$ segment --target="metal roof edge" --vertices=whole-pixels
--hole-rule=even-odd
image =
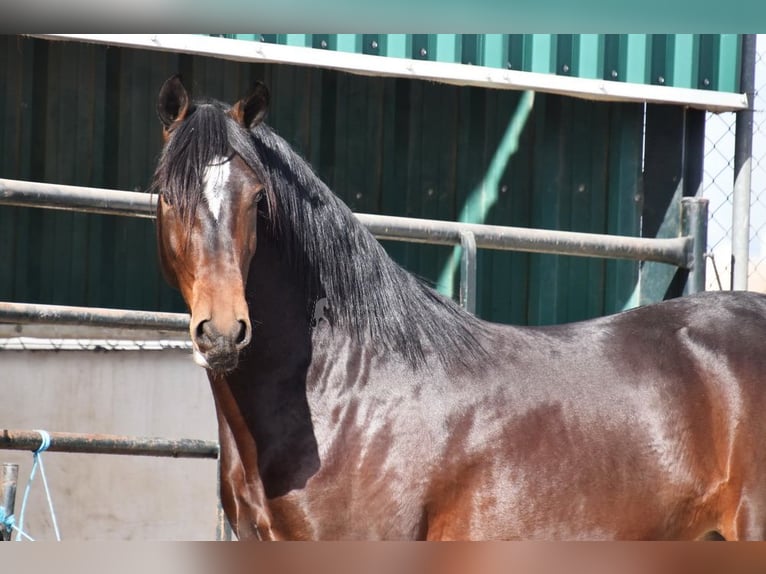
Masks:
[[[749,108],[746,94],[592,79],[451,63],[386,57],[362,54],[205,36],[194,34],[31,34],[30,36],[51,40],[63,40],[191,54],[244,62],[279,63],[324,68],[357,74],[418,79],[456,85],[501,89],[528,90],[602,101],[660,103],[686,106],[716,112],[736,111]]]

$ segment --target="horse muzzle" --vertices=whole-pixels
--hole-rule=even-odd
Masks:
[[[229,372],[236,368],[239,358],[239,352],[249,344],[252,332],[249,320],[240,319],[227,329],[222,329],[214,324],[211,320],[201,320],[192,331],[192,335],[194,351],[194,359],[196,363],[205,368],[217,372]]]

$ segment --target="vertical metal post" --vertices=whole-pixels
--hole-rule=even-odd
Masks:
[[[14,511],[16,492],[18,477],[18,465],[6,463],[0,467],[0,507],[2,507],[6,516],[12,515]],[[6,529],[4,525],[0,522],[0,541],[11,541],[12,529]]]
[[[686,197],[681,199],[681,223],[682,235],[691,236],[693,240],[688,277],[684,289],[684,295],[705,291],[706,263],[705,255],[707,247],[708,203],[707,199],[692,197]]]
[[[742,40],[742,52],[740,74],[740,92],[747,94],[748,108],[737,112],[736,123],[734,169],[733,213],[732,220],[732,290],[746,290],[748,285],[749,261],[750,205],[751,185],[754,89],[755,81],[755,61],[756,35],[744,34]]]
[[[469,231],[460,231],[460,240],[462,248],[460,270],[460,303],[469,313],[476,314],[476,288],[477,284],[476,253],[477,248],[474,233]]]

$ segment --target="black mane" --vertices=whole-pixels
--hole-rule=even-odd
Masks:
[[[347,329],[355,337],[373,341],[379,350],[400,353],[414,366],[422,365],[428,352],[435,353],[444,364],[471,363],[485,354],[477,335],[483,330],[482,322],[402,268],[390,258],[381,245],[344,204],[319,178],[305,160],[263,122],[249,132],[232,120],[221,103],[211,102],[197,105],[178,127],[163,151],[154,178],[153,186],[170,203],[176,205],[185,221],[190,221],[202,196],[202,180],[205,167],[215,158],[238,153],[265,185],[270,232],[285,249],[298,277],[305,280],[308,302],[327,296],[333,326]]]

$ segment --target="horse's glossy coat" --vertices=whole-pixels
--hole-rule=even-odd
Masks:
[[[707,294],[670,301],[583,323],[541,328],[506,327],[477,320],[400,269],[301,159],[262,122],[269,95],[262,86],[231,108],[215,102],[193,104],[176,76],[162,87],[159,109],[167,142],[155,176],[160,258],[168,279],[180,289],[192,313],[191,334],[198,361],[207,366],[218,416],[222,454],[222,497],[228,518],[240,539],[691,539],[719,534],[728,539],[763,539],[766,516],[766,299],[756,294]],[[206,194],[205,173],[223,157],[227,163],[225,184]]]

